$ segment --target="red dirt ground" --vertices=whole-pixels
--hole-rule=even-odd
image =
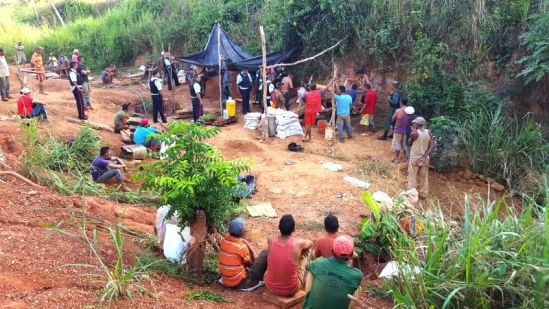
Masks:
[[[96,197],[63,196],[49,189],[35,189],[10,178],[0,185],[0,199],[4,201],[0,209],[0,301],[2,308],[53,307],[84,307],[96,305],[101,285],[81,275],[96,272],[86,269],[60,266],[67,264],[96,263],[83,242],[68,236],[50,232],[47,226],[59,224],[71,230],[81,219],[83,209],[88,217],[100,218],[111,223],[119,222],[126,226],[145,233],[153,233],[156,209],[139,205],[120,204]],[[304,143],[304,153],[287,152],[286,145],[292,141],[300,142],[300,138],[277,139],[261,142],[256,133],[243,129],[243,119],[239,118],[239,123],[225,128],[211,142],[222,150],[228,159],[247,157],[253,161],[252,173],[257,176],[257,192],[248,203],[271,201],[278,214],[292,213],[297,221],[297,237],[315,238],[323,232],[323,218],[329,213],[339,216],[342,233],[357,234],[361,214],[369,213],[360,200],[361,190],[344,182],[343,177],[354,173],[360,165],[371,162],[387,167],[388,176],[380,176],[366,170],[361,173],[372,185],[370,191],[382,190],[393,196],[406,187],[405,166],[392,165],[388,162],[392,155],[389,142],[379,141],[373,136],[364,137],[356,134],[353,140],[331,146],[326,145],[321,135],[315,131],[312,143]],[[158,300],[148,296],[138,296],[116,302],[116,307],[161,308],[189,307],[196,308],[219,308],[272,307],[262,301],[259,292],[247,293],[222,290],[217,284],[190,289],[186,282],[170,278],[161,274],[154,274]],[[47,80],[45,84],[46,96],[34,94],[36,99],[46,102],[51,121],[41,126],[40,131],[67,139],[74,137],[80,126],[64,120],[66,116],[76,117],[76,108],[66,80]],[[464,194],[485,195],[486,188],[476,183],[461,182],[452,175],[443,175],[432,172],[430,176],[431,198],[419,206],[423,209],[432,209],[434,203],[440,202],[445,214],[452,217],[461,214]],[[110,125],[116,111],[125,99],[138,103],[138,97],[129,91],[105,88],[94,84],[93,94],[94,110],[88,113],[91,121]],[[8,164],[15,168],[21,163],[19,157],[23,149],[17,141],[21,129],[9,116],[16,113],[16,100],[0,103],[1,122],[0,131],[0,143]],[[257,248],[266,248],[266,237],[277,233],[277,219],[249,218],[245,237]],[[206,288],[222,293],[233,301],[227,305],[199,301],[187,302],[184,297],[187,293]],[[127,236],[125,246],[125,262],[130,265],[143,248],[134,238]],[[115,253],[107,234],[101,231],[101,253],[111,264],[114,260]],[[374,278],[379,269],[375,261],[367,261],[364,285],[379,284]],[[183,85],[175,91],[174,97],[182,108],[190,108],[187,86]],[[99,137],[114,150],[122,144],[118,135],[100,130]],[[365,292],[363,298],[374,308],[391,308],[391,301],[370,297]],[[340,163],[344,166],[343,172],[330,172],[320,166],[325,161]],[[214,97],[206,99],[206,108],[216,110],[217,102]],[[127,86],[141,92],[146,97],[146,90],[140,85]],[[213,79],[208,85],[209,93],[218,89]],[[18,94],[19,88],[12,77],[12,93]],[[36,89],[35,80],[29,84]]]

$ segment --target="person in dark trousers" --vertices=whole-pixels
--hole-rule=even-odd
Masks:
[[[179,67],[177,63],[176,62],[175,57],[171,57],[172,76],[172,78],[176,87],[181,85],[177,74],[179,71]]]
[[[189,87],[192,104],[192,108],[193,118],[194,122],[196,123],[202,115],[202,101],[200,81],[200,77],[197,73],[192,77],[193,81],[189,83]]]
[[[392,81],[392,86],[393,92],[388,98],[390,108],[388,112],[386,120],[384,126],[384,134],[377,139],[382,140],[387,140],[388,138],[392,138],[392,136],[388,136],[389,131],[393,125],[393,116],[395,112],[400,106],[400,102],[402,95],[401,91],[399,89],[399,81]]]
[[[152,76],[149,82],[149,86],[153,105],[153,122],[156,123],[158,122],[158,116],[159,114],[161,119],[162,123],[167,123],[167,121],[164,114],[163,99],[161,92],[162,88],[162,82],[157,76],[157,72],[153,71]]]
[[[120,184],[120,188],[124,191],[131,191],[124,184],[124,178],[122,174],[121,169],[126,170],[127,168],[125,164],[119,158],[115,157],[111,157],[109,152],[110,148],[107,146],[100,148],[100,154],[93,160],[91,168],[91,175],[94,181],[98,183],[104,183],[109,181],[113,178],[115,178],[116,182]]]
[[[81,77],[77,72],[78,64],[77,62],[71,62],[70,64],[69,79],[71,90],[75,99],[78,113],[78,118],[82,120],[87,120],[88,118],[85,113],[84,101],[82,91],[82,85],[83,81]]]
[[[91,88],[88,76],[92,72],[85,66],[84,61],[84,57],[80,55],[76,58],[78,59],[78,63],[77,72],[81,77],[83,82],[82,83],[82,91],[85,109],[93,109],[91,102]]]
[[[172,64],[170,58],[170,54],[169,52],[165,52],[162,59],[163,73],[164,71],[163,77],[164,75],[164,83],[167,83],[168,87],[168,90],[171,91],[173,90],[172,86],[173,72]]]
[[[239,88],[239,91],[242,97],[242,110],[243,114],[246,114],[250,112],[249,99],[250,101],[250,94],[252,83],[252,78],[248,71],[245,67],[237,77],[237,84]]]

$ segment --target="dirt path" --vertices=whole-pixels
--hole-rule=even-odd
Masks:
[[[34,189],[10,179],[0,185],[0,198],[3,202],[0,211],[0,300],[3,308],[52,307],[80,307],[95,303],[100,285],[92,283],[81,275],[93,271],[61,266],[76,263],[94,263],[93,257],[81,241],[64,235],[52,234],[47,227],[60,224],[69,228],[79,222],[84,208],[88,217],[96,217],[113,223],[117,222],[145,233],[152,233],[156,210],[149,207],[119,204],[96,197],[62,196],[48,189]],[[211,142],[222,150],[227,159],[248,158],[253,161],[252,174],[257,176],[257,193],[249,200],[250,204],[268,201],[272,203],[278,214],[291,213],[297,218],[297,237],[315,238],[323,232],[323,218],[330,213],[338,215],[342,232],[353,235],[357,233],[361,214],[368,214],[360,198],[362,190],[344,182],[343,177],[347,175],[359,176],[372,184],[370,191],[383,190],[392,196],[406,187],[405,165],[393,165],[388,162],[391,157],[389,142],[379,141],[373,136],[365,137],[356,134],[353,140],[330,147],[315,130],[312,143],[304,143],[304,153],[293,153],[286,150],[287,144],[293,141],[301,143],[299,138],[273,139],[266,143],[260,142],[256,133],[243,128],[243,118],[239,123],[223,129]],[[155,274],[156,289],[160,296],[158,300],[143,295],[117,303],[117,307],[166,308],[189,306],[196,308],[227,308],[252,307],[270,308],[260,298],[260,292],[242,293],[222,290],[215,284],[206,288],[221,292],[234,301],[228,305],[185,301],[184,295],[202,288],[190,288],[185,282]],[[35,95],[36,99],[46,102],[51,121],[40,129],[65,139],[73,138],[80,126],[64,120],[66,116],[76,117],[76,108],[66,80],[49,80],[44,83],[48,96]],[[444,201],[445,212],[450,215],[460,213],[464,192],[483,193],[484,188],[474,183],[454,182],[454,177],[431,173],[432,197],[420,205],[423,209],[432,208],[432,202]],[[136,96],[125,90],[95,88],[93,92],[94,110],[88,113],[91,121],[111,125],[115,113],[124,100],[138,101]],[[0,144],[10,165],[17,168],[22,149],[16,141],[20,130],[16,122],[4,116],[0,128]],[[256,248],[265,248],[267,236],[277,233],[277,219],[249,218],[246,236]],[[134,238],[126,237],[126,263],[132,263],[142,247]],[[98,132],[102,141],[117,150],[121,144],[120,138],[113,133]],[[0,103],[0,115],[9,116],[16,112],[15,100]],[[114,261],[115,254],[110,241],[104,241],[102,252],[108,261]],[[321,167],[322,163],[328,161],[343,164],[343,172],[331,172]],[[191,105],[185,84],[176,91],[176,100]],[[385,301],[373,300],[371,304],[383,307],[391,305]],[[217,102],[207,98],[206,108],[216,108]],[[141,86],[135,85],[131,88],[145,93]],[[18,87],[13,83],[13,93],[18,93]],[[107,239],[108,235],[101,231],[101,238]]]

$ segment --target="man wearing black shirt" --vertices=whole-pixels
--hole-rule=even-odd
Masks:
[[[78,58],[78,63],[77,72],[80,76],[82,80],[82,94],[84,103],[84,107],[87,109],[93,109],[91,103],[91,87],[89,81],[89,75],[91,72],[84,64],[84,57],[79,55]]]

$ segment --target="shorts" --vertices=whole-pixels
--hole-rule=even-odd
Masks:
[[[407,149],[405,147],[406,138],[405,140],[405,134],[402,134],[394,133],[393,136],[391,149],[394,151],[399,151]]]
[[[374,120],[373,122],[374,115],[372,114],[363,114],[361,118],[360,124],[366,126],[374,126]]]
[[[304,125],[307,126],[312,126],[314,125],[316,121],[317,113],[313,113],[305,112],[304,117]]]
[[[45,73],[36,73],[36,76],[37,80],[41,82],[46,80],[46,78]]]

